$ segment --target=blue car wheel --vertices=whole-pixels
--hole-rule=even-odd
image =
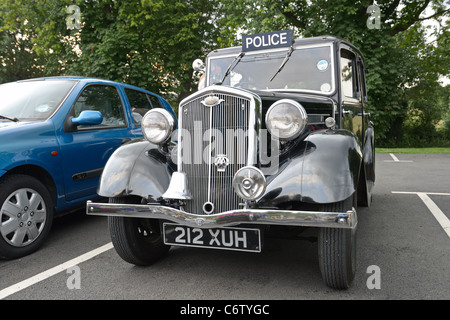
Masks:
[[[53,207],[50,195],[47,189],[40,181],[33,177],[19,174],[7,177],[0,182],[0,257],[11,259],[21,257],[31,253],[38,249],[46,237],[51,227],[53,215]]]

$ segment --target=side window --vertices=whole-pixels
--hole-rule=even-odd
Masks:
[[[125,89],[126,94],[128,98],[131,108],[134,121],[135,125],[140,125],[142,118],[146,113],[148,111],[153,108],[157,107],[161,107],[158,99],[154,96],[146,94],[146,93],[130,89]]]
[[[341,52],[340,65],[341,63],[341,76],[342,94],[346,97],[354,98],[358,98],[359,91],[358,82],[358,77],[356,63],[356,57],[352,52],[342,49]]]
[[[163,107],[161,103],[157,97],[152,95],[147,95],[147,96],[151,102],[153,107],[153,108],[162,107]]]
[[[76,118],[82,111],[89,110],[93,110],[101,112],[103,116],[103,121],[99,127],[120,127],[126,125],[124,109],[117,89],[111,86],[99,85],[91,85],[86,87],[80,95],[74,105],[73,111]],[[79,126],[78,129],[93,128],[90,126]]]

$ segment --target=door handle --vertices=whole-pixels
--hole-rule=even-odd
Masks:
[[[353,111],[349,110],[342,109],[344,110],[342,111],[343,115],[352,115],[353,113]]]
[[[368,118],[369,120],[371,116],[371,114],[369,113],[364,112],[356,114],[359,116],[363,116]]]

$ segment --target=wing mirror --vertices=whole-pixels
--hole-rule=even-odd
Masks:
[[[72,123],[75,125],[88,125],[86,126],[98,125],[102,123],[103,119],[103,118],[102,114],[98,111],[88,110],[86,110],[81,112],[79,116],[77,117],[72,118]]]

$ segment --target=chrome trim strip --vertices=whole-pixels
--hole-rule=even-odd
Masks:
[[[191,214],[174,208],[160,205],[147,205],[100,203],[95,203],[87,200],[86,209],[86,213],[89,215],[160,219],[167,220],[188,226],[200,228],[209,228],[231,226],[242,224],[259,224],[316,227],[345,228],[355,229],[357,225],[357,214],[355,209],[345,212],[325,212],[284,210],[266,209],[242,209],[229,211],[216,214],[206,215]]]
[[[226,86],[216,85],[211,85],[200,90],[187,97],[181,101],[179,105],[184,105],[193,100],[209,92],[210,94],[223,93],[231,95],[235,95],[249,99],[254,99],[252,98],[260,99],[258,96],[250,91],[240,88],[234,88]],[[182,110],[179,110],[179,114],[180,112]]]
[[[212,150],[212,134],[213,112],[213,108],[210,108],[210,112],[209,115],[210,119],[209,124],[209,139],[208,168],[208,189],[207,202],[211,202],[211,173],[212,167],[211,169],[212,163],[212,158],[211,154]]]
[[[250,110],[248,122],[248,153],[247,166],[253,166],[257,164],[257,153],[258,139],[257,134],[259,131],[260,125],[258,122],[258,118],[261,113],[261,104],[259,99],[259,101],[255,99],[250,99]]]
[[[246,132],[243,133],[247,136],[247,148],[245,151],[246,155],[243,166],[254,166],[257,162],[258,133],[261,125],[260,119],[262,104],[260,97],[250,91],[222,86],[211,86],[201,90],[182,100],[179,106],[179,115],[178,138],[179,146],[184,146],[182,134],[185,134],[189,127],[183,123],[184,113],[185,109],[189,109],[191,104],[196,102],[204,96],[213,96],[226,97],[235,108],[230,108],[230,116],[232,120],[240,114],[235,114],[233,110],[235,109],[237,101],[241,103],[245,103],[245,124]],[[225,205],[231,202],[233,197],[228,194],[218,204],[213,198],[213,191],[218,182],[212,178],[216,177],[213,165],[213,160],[209,155],[207,160],[201,159],[206,162],[204,167],[200,168],[198,166],[193,168],[184,165],[181,153],[184,147],[178,147],[178,173],[186,173],[189,177],[193,176],[191,170],[197,170],[194,174],[200,174],[201,169],[206,170],[204,176],[209,180],[204,184],[205,190],[201,194],[202,198],[205,193],[206,199],[202,201],[214,202],[218,211],[228,210],[235,206]],[[209,148],[208,153],[211,155],[212,148],[217,151],[218,146],[214,145],[212,137],[214,126],[219,125],[224,125],[224,118],[213,118],[215,110],[219,110],[221,106],[209,107],[209,122],[206,114],[200,116],[209,130],[209,138],[208,136]],[[192,195],[191,201],[188,205],[190,211],[197,213],[201,212],[200,208],[197,204],[199,197],[196,197],[195,193],[199,194],[199,190],[178,190],[175,183],[170,191],[180,194],[186,193]],[[240,159],[240,150],[235,150],[235,156]],[[187,189],[193,189],[189,179]],[[170,199],[165,193],[162,198]],[[196,154],[198,150],[193,150],[190,152]],[[222,205],[226,206],[221,210]],[[199,154],[203,154],[201,149]],[[183,188],[180,184],[179,188]],[[192,209],[197,208],[197,210]]]

